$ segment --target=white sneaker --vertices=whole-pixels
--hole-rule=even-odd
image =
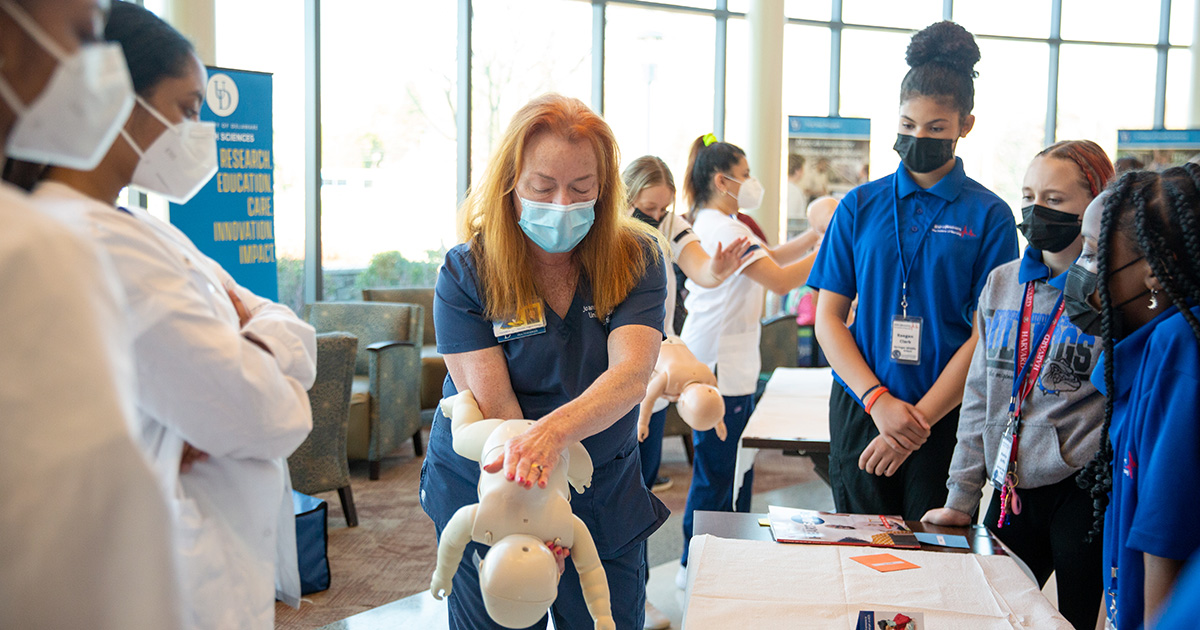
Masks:
[[[687,581],[687,571],[686,566],[680,565],[675,576],[675,583],[678,589],[682,590],[686,589]]]
[[[665,630],[670,628],[671,622],[670,618],[660,611],[647,599],[645,603],[645,609],[644,630]]]

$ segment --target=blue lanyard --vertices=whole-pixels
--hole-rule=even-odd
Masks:
[[[898,182],[900,175],[898,170],[893,181],[893,190],[894,202],[893,215],[898,255],[902,277],[902,296],[901,300],[902,316],[907,318],[907,310],[908,304],[907,297],[908,279],[912,264],[914,263],[929,232],[928,228],[922,233],[910,260],[906,265],[901,242],[899,220],[899,210],[900,198],[898,192]],[[931,218],[931,223],[935,223],[948,204],[943,203],[942,208]]]

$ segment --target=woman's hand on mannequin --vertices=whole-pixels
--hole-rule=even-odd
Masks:
[[[531,426],[527,431],[508,440],[503,453],[483,468],[484,472],[493,473],[503,469],[506,478],[510,481],[515,481],[528,489],[536,484],[544,489],[555,466],[559,461],[562,452],[567,446],[566,440],[559,436],[550,423],[539,422]]]
[[[936,508],[930,510],[921,518],[921,522],[936,525],[943,526],[964,527],[972,524],[972,519],[971,515],[965,513],[951,508]]]
[[[913,405],[894,397],[885,391],[873,405],[871,413],[872,419],[886,443],[892,450],[914,451],[924,444],[930,434],[930,428],[922,412]]]
[[[882,436],[877,436],[869,443],[860,456],[858,464],[860,469],[877,476],[891,477],[911,454],[911,451],[905,450],[898,451],[890,448]]]

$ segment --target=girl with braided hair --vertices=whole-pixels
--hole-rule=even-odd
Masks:
[[[1083,225],[1084,249],[1069,271],[1065,289],[1067,313],[1083,331],[1101,336],[1104,349],[1091,381],[1107,396],[1100,449],[1081,475],[1080,483],[1092,494],[1094,509],[1093,537],[1103,529],[1103,567],[1106,613],[1111,627],[1128,629],[1153,620],[1185,561],[1200,545],[1194,525],[1200,521],[1200,502],[1195,490],[1196,462],[1200,457],[1200,305],[1200,166],[1189,164],[1161,172],[1128,172],[1085,210]]]
[[[830,473],[836,509],[840,512],[899,515],[914,520],[945,503],[947,474],[955,446],[960,402],[977,337],[972,326],[978,297],[991,270],[1016,258],[1018,251],[1015,224],[1010,207],[991,191],[966,176],[962,160],[953,155],[958,141],[973,129],[974,65],[981,57],[972,35],[954,22],[938,22],[913,36],[906,57],[911,69],[901,83],[896,149],[902,161],[895,173],[853,189],[841,201],[818,254],[808,284],[819,289],[815,333],[836,375],[830,399]],[[859,298],[854,325],[845,324],[854,297]]]
[[[1094,629],[1099,606],[1101,553],[1100,540],[1085,543],[1092,515],[1090,495],[1076,484],[1077,474],[1097,449],[1104,398],[1088,380],[1096,364],[1097,338],[1082,332],[1064,316],[1062,291],[1068,268],[1082,251],[1081,220],[1084,210],[1113,176],[1113,167],[1103,149],[1091,141],[1062,141],[1040,152],[1027,169],[1022,190],[1024,223],[1020,226],[1030,243],[1021,259],[1002,265],[991,273],[979,299],[979,333],[965,387],[945,506],[929,511],[921,520],[939,525],[962,526],[972,524],[987,479],[997,486],[983,522],[1029,566],[1041,586],[1053,572],[1057,572],[1059,611],[1077,628]]]

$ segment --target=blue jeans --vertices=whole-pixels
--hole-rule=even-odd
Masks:
[[[667,409],[652,413],[650,419],[648,436],[639,445],[642,475],[647,488],[652,487],[658,475],[661,461],[663,436]]]
[[[684,543],[681,563],[686,566],[690,541],[693,531],[694,510],[749,512],[753,475],[753,468],[745,473],[744,482],[736,505],[732,504],[733,486],[737,452],[741,436],[754,407],[754,395],[724,396],[725,410],[724,420],[728,433],[727,440],[721,441],[714,430],[693,433],[694,454],[693,475],[687,499],[683,523]]]

